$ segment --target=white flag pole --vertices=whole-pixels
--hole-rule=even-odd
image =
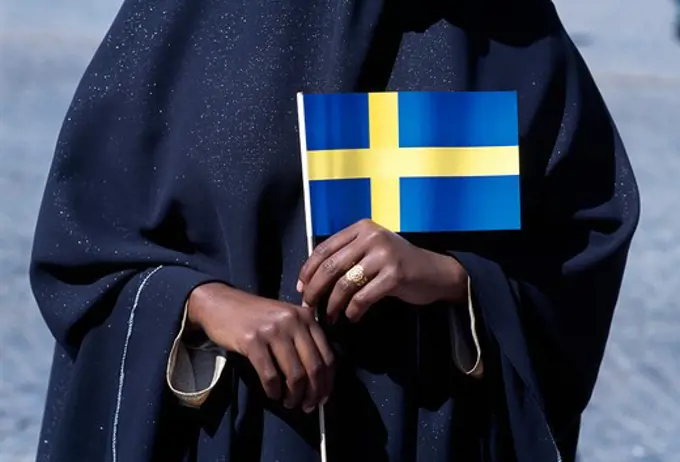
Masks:
[[[306,138],[306,127],[304,113],[304,98],[302,93],[297,93],[298,122],[299,126],[300,146],[301,159],[303,182],[303,190],[307,244],[308,256],[313,252],[313,234],[311,216],[311,209],[309,185],[308,157]],[[321,462],[327,462],[327,450],[325,420],[325,410],[323,405],[319,405],[318,411],[319,417],[320,445]]]

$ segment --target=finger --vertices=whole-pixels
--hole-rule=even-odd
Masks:
[[[353,296],[362,288],[360,284],[355,283],[347,278],[347,273],[344,273],[336,282],[330,295],[327,307],[327,315],[330,323],[334,323],[337,319],[341,312],[348,308],[349,303]],[[358,263],[364,271],[364,277],[367,282],[375,278],[379,273],[381,262],[379,256],[369,253]]]
[[[312,253],[301,269],[299,276],[298,290],[301,292],[305,290],[305,285],[310,281],[313,274],[316,273],[322,262],[348,244],[354,240],[358,235],[359,231],[357,226],[353,225],[340,231],[316,246]]]
[[[301,319],[308,324],[317,321],[317,313],[316,308],[311,306],[307,304],[303,301],[302,306],[300,307],[296,307],[299,311]]]
[[[286,392],[284,399],[284,406],[290,409],[297,407],[301,404],[305,391],[307,379],[305,370],[292,340],[288,339],[282,339],[271,343],[271,349],[281,370],[285,376]]]
[[[257,373],[260,379],[263,388],[267,396],[273,400],[277,400],[281,398],[281,381],[270,351],[267,345],[257,345],[250,350],[247,356]]]
[[[295,338],[294,343],[303,366],[306,372],[307,380],[307,384],[302,405],[303,410],[308,413],[315,409],[321,398],[321,392],[325,386],[325,372],[324,374],[325,364],[315,342],[307,329],[301,329]]]
[[[311,335],[317,347],[325,366],[324,370],[325,376],[323,383],[323,387],[319,393],[321,404],[324,404],[331,393],[334,381],[335,367],[335,356],[331,348],[323,331],[317,323],[311,323],[309,330]]]
[[[345,313],[348,319],[354,322],[359,321],[370,307],[385,297],[391,294],[394,288],[393,278],[389,275],[387,271],[381,271],[374,279],[369,282],[360,290],[354,294],[350,301]]]
[[[358,261],[363,258],[365,251],[365,247],[355,240],[321,262],[316,271],[310,278],[305,286],[303,297],[304,302],[311,306],[317,306],[322,296],[330,292],[336,282]]]

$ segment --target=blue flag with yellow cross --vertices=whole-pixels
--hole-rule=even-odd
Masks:
[[[298,94],[298,104],[305,196],[310,230],[315,237],[328,236],[366,217],[392,231],[402,233],[509,230],[520,229],[520,195],[517,97],[515,92],[396,92],[329,94]]]

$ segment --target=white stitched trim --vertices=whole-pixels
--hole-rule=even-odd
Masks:
[[[476,360],[474,366],[469,371],[465,371],[466,375],[475,377],[475,376],[479,377],[483,371],[480,366],[482,365],[482,355],[481,346],[476,326],[476,316],[472,299],[472,291],[471,280],[468,276],[467,286],[468,292],[468,309],[470,321],[470,327],[472,336],[476,351]]]
[[[547,428],[549,436],[556,454],[557,460],[557,462],[562,462],[562,457],[558,447],[556,443],[549,425],[547,422],[547,420],[544,415],[545,424]]]
[[[147,283],[152,276],[164,266],[161,265],[152,270],[141,282],[137,290],[128,320],[128,327],[124,344],[119,373],[119,379],[112,433],[112,462],[117,462],[117,440],[118,426],[122,400],[123,388],[125,377],[125,367],[129,343],[132,333],[135,314],[141,294]]]

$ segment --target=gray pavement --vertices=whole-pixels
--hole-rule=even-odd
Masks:
[[[61,121],[77,83],[90,57],[117,10],[117,0],[72,0],[54,3],[48,0],[0,0],[0,462],[26,462],[34,459],[53,342],[32,299],[26,275],[33,229],[45,179]]]
[[[674,359],[680,352],[680,300],[674,296],[674,287],[680,287],[680,244],[680,215],[674,206],[680,185],[680,123],[680,45],[672,41],[673,4],[671,0],[558,0],[556,4],[597,79],[630,152],[643,194],[643,217],[634,246],[603,369],[593,400],[586,414],[582,439],[583,462],[674,462],[680,460],[680,362]],[[34,457],[53,342],[31,297],[26,274],[32,232],[43,186],[60,123],[82,71],[117,10],[119,0],[72,0],[55,3],[49,0],[0,0],[0,462],[25,462]]]

